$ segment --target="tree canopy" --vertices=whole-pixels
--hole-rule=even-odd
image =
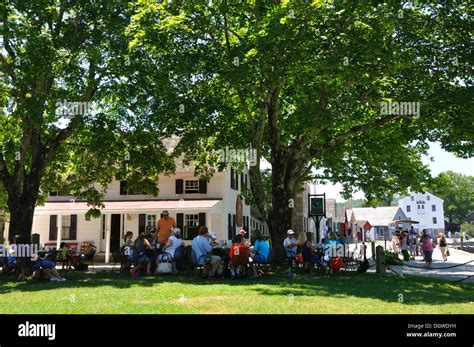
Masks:
[[[164,137],[164,118],[156,117],[142,109],[140,114],[133,112],[134,98],[121,98],[122,83],[133,84],[133,74],[128,74],[127,59],[128,44],[124,32],[130,21],[130,13],[126,2],[43,0],[39,1],[7,0],[0,4],[2,47],[0,58],[0,181],[8,196],[7,205],[10,215],[10,237],[16,232],[29,237],[35,204],[43,199],[45,194],[52,191],[68,191],[70,195],[87,200],[93,206],[100,205],[105,189],[113,178],[128,179],[132,185],[140,183],[145,191],[157,195],[156,174],[173,168],[173,162],[167,159],[166,151],[160,140]]]
[[[444,200],[444,213],[448,218],[450,223],[462,223],[467,221],[467,213],[474,211],[474,176],[463,175],[452,171],[446,171],[433,178],[427,186],[428,191],[433,194]]]
[[[223,1],[138,2],[129,30],[131,40],[130,49],[140,55],[147,72],[140,84],[152,80],[155,84],[173,87],[175,104],[167,103],[162,111],[176,116],[183,153],[197,160],[197,170],[207,171],[216,162],[209,154],[210,149],[231,146],[238,148],[256,148],[259,158],[265,158],[271,165],[271,199],[267,197],[265,178],[258,164],[250,169],[252,196],[269,225],[276,242],[292,223],[288,202],[306,180],[315,178],[343,183],[347,197],[355,189],[362,189],[369,199],[387,197],[410,187],[417,191],[429,177],[429,169],[421,163],[421,155],[427,152],[427,141],[440,141],[443,147],[465,157],[473,156],[472,97],[469,44],[469,10],[467,1],[438,2],[416,1],[405,2],[393,1],[337,1],[327,4],[322,1]],[[398,107],[403,103],[414,105],[411,113]],[[394,108],[386,112],[387,105]]]

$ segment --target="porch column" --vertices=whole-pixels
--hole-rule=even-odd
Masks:
[[[57,216],[57,244],[56,249],[59,249],[62,241],[62,216],[63,215],[59,214]]]
[[[112,214],[108,213],[106,215],[106,221],[105,230],[106,234],[105,241],[105,264],[109,264],[110,258],[110,250],[111,232],[111,228],[110,230],[111,222],[111,215]]]
[[[208,227],[208,229],[210,232],[213,231],[212,228],[212,219],[211,215],[212,215],[211,211],[207,212],[206,213],[206,223]]]

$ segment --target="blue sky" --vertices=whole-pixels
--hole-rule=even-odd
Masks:
[[[429,165],[433,177],[444,171],[450,170],[456,172],[466,175],[474,175],[474,158],[466,159],[457,158],[456,156],[451,153],[447,152],[441,148],[439,143],[430,143],[430,147],[428,156],[424,156],[423,161],[425,164]],[[335,198],[339,201],[344,201],[340,194],[342,187],[340,184],[332,185],[331,183],[327,185],[317,185],[315,193],[326,193],[326,198]],[[353,195],[354,199],[364,198],[364,194],[362,192],[358,192]],[[433,161],[429,161],[429,157],[433,157]]]

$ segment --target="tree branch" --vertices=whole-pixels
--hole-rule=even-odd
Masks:
[[[350,138],[357,134],[361,133],[370,129],[379,127],[384,125],[389,122],[407,116],[399,115],[388,115],[383,118],[375,120],[375,121],[370,123],[353,127],[347,131],[343,133],[336,136],[327,142],[315,148],[310,149],[309,152],[311,156],[320,156],[326,153],[330,150],[346,142]]]

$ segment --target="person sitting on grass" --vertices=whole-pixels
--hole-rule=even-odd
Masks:
[[[136,277],[139,271],[145,266],[146,268],[146,275],[149,276],[151,275],[151,260],[146,254],[148,250],[153,250],[153,248],[149,242],[146,238],[144,232],[139,232],[138,238],[136,239],[134,244],[135,254],[134,258],[136,265],[131,271],[132,277]]]
[[[192,242],[192,250],[194,253],[196,258],[195,260],[198,265],[203,265],[204,268],[203,277],[209,277],[214,280],[222,262],[222,258],[218,256],[212,254],[212,247],[209,240],[209,232],[207,227],[201,226],[198,230],[198,236],[195,237]]]
[[[67,280],[61,276],[55,266],[56,265],[53,261],[46,259],[39,258],[36,254],[33,254],[31,259],[30,268],[33,272],[38,271],[42,271],[43,274],[52,281],[59,282],[63,282]]]
[[[249,252],[244,243],[243,244],[243,239],[241,234],[236,235],[233,241],[233,244],[229,252],[229,265],[231,273],[231,278],[236,278],[240,277],[240,268],[248,265],[249,261]]]

